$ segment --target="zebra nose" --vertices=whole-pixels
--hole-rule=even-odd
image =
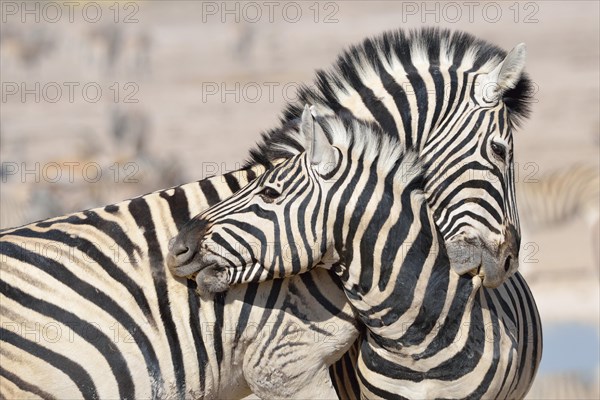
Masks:
[[[180,235],[171,239],[169,243],[169,253],[175,260],[178,265],[184,264],[190,260],[194,254],[194,251],[182,240],[180,240]]]
[[[168,267],[172,270],[175,275],[180,276],[188,276],[195,267],[193,260],[200,250],[203,239],[207,229],[208,224],[204,221],[195,219],[184,225],[178,234],[169,241],[168,249],[167,262]]]

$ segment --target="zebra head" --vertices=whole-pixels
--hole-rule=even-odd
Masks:
[[[519,44],[502,60],[493,58],[474,75],[470,84],[470,100],[465,103],[464,110],[458,110],[434,129],[424,145],[421,155],[426,165],[426,191],[429,205],[434,212],[434,218],[443,236],[453,269],[460,274],[477,272],[484,277],[484,286],[496,287],[518,268],[518,255],[520,244],[520,232],[515,192],[512,129],[517,116],[511,114],[509,107],[514,92],[527,89],[514,89],[519,85],[528,85],[522,77],[526,52],[524,44]]]
[[[282,162],[228,199],[203,212],[187,224],[170,244],[167,262],[176,275],[188,276],[198,272],[196,279],[200,293],[225,291],[230,284],[263,281],[302,273],[320,264],[341,266],[351,264],[352,256],[346,245],[349,236],[374,233],[356,232],[356,228],[348,227],[348,221],[356,220],[355,209],[362,209],[366,220],[375,207],[379,210],[373,219],[386,220],[390,217],[377,207],[378,202],[393,203],[391,192],[405,190],[408,183],[414,183],[416,191],[423,198],[421,173],[423,169],[414,152],[404,153],[397,141],[388,137],[376,126],[362,123],[355,119],[342,120],[336,117],[323,118],[322,123],[316,122],[307,106],[303,113],[299,135],[304,151]],[[364,135],[364,130],[377,130],[377,135]],[[333,139],[332,146],[323,127]]]

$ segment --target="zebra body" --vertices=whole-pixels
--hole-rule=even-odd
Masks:
[[[298,138],[305,150],[266,173],[228,199],[211,207],[186,225],[172,244],[168,263],[187,272],[198,271],[199,286],[209,291],[219,286],[214,281],[202,286],[203,282],[215,278],[215,271],[228,271],[218,277],[227,285],[301,273],[318,265],[330,267],[340,276],[346,295],[368,330],[361,344],[357,370],[362,396],[371,398],[523,398],[532,384],[541,356],[541,326],[535,303],[521,276],[516,274],[498,289],[483,288],[481,277],[462,277],[453,272],[439,231],[425,201],[422,168],[414,153],[406,154],[380,130],[354,121],[326,118],[321,121],[333,143],[305,108]],[[183,249],[188,249],[198,243],[185,265],[174,262]]]
[[[0,284],[0,398],[240,398],[251,391],[263,397],[331,398],[336,396],[327,369],[355,340],[358,334],[354,315],[335,276],[324,271],[258,285],[239,286],[223,296],[198,298],[194,285],[172,276],[164,267],[163,257],[169,240],[190,217],[217,201],[226,198],[265,168],[255,168],[184,185],[105,207],[34,223],[20,228],[1,231],[0,242],[1,279]]]

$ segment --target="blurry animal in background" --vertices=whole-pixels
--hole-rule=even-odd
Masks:
[[[148,145],[151,135],[152,121],[144,110],[137,108],[125,108],[118,106],[109,111],[109,131],[104,138],[94,131],[83,132],[80,138],[71,145],[75,153],[63,155],[58,159],[45,161],[53,164],[53,170],[61,171],[60,179],[49,181],[44,179],[19,181],[20,175],[9,175],[6,170],[2,172],[2,192],[0,196],[0,206],[2,210],[0,221],[0,228],[14,227],[30,222],[115,202],[122,199],[138,196],[158,189],[182,184],[187,178],[180,163],[168,154],[154,154]],[[15,160],[26,160],[25,154],[17,154]],[[110,146],[106,147],[106,138]]]
[[[118,59],[121,53],[123,37],[123,32],[121,26],[117,24],[105,25],[93,26],[87,33],[87,46],[91,52],[88,56],[91,63],[101,68],[108,74],[112,73]]]
[[[152,38],[149,32],[144,29],[138,31],[132,30],[126,30],[120,25],[108,24],[94,27],[87,32],[85,43],[85,48],[88,55],[89,62],[98,68],[102,74],[111,76],[117,73],[124,74],[134,75],[138,78],[150,72],[151,68],[151,58]]]
[[[20,66],[29,69],[38,65],[44,56],[47,56],[51,51],[55,49],[55,40],[54,35],[47,30],[39,27],[28,29],[16,29],[8,25],[5,28],[3,25],[2,34],[0,40],[0,45],[2,49],[3,61],[12,64],[15,60],[14,66]]]
[[[117,148],[122,151],[123,147],[129,152],[138,156],[146,153],[146,143],[150,129],[150,121],[148,115],[140,109],[124,109],[115,105],[110,112],[110,126],[112,137],[118,146]]]
[[[234,41],[233,54],[236,59],[236,61],[245,62],[249,61],[251,55],[254,49],[256,41],[257,27],[253,24],[242,20],[241,22],[234,24],[236,40]]]
[[[521,225],[524,232],[524,236],[533,235],[541,230],[556,229],[567,223],[580,219],[590,228],[594,254],[595,270],[600,270],[599,264],[600,256],[599,252],[600,228],[600,182],[598,165],[584,164],[577,164],[563,168],[550,171],[537,178],[517,183],[517,200]],[[523,273],[527,274],[534,273],[528,270],[527,263],[521,263],[524,268]]]

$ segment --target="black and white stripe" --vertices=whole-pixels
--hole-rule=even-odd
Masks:
[[[303,114],[298,143],[304,143],[304,151],[284,161],[230,198],[210,208],[187,224],[175,241],[174,249],[193,249],[185,262],[176,267],[198,272],[199,286],[215,271],[226,271],[227,284],[299,274],[319,265],[331,268],[340,276],[346,295],[368,330],[361,343],[357,370],[362,396],[372,398],[523,398],[531,385],[541,358],[541,326],[535,302],[523,279],[518,273],[497,289],[483,288],[481,277],[460,276],[452,271],[441,233],[426,202],[421,162],[414,153],[406,153],[376,127],[332,117],[314,121],[307,107]]]

